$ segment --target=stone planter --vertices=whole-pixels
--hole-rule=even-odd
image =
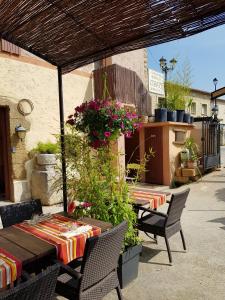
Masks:
[[[44,154],[38,153],[36,157],[37,161],[37,164],[40,165],[56,165],[56,155],[54,154]]]

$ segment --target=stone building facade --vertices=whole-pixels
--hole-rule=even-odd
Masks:
[[[55,141],[55,135],[59,133],[59,116],[58,93],[57,71],[55,67],[21,49],[13,52],[4,48],[0,53],[0,109],[9,108],[8,116],[9,122],[10,148],[7,155],[10,161],[10,168],[7,166],[11,181],[4,182],[6,185],[10,185],[10,199],[5,200],[20,201],[31,198],[30,187],[30,175],[32,168],[32,162],[29,157],[29,151],[36,146],[39,141],[45,142],[50,141]],[[95,66],[93,63],[63,76],[64,105],[65,119],[73,110],[76,106],[93,97],[93,91],[92,72]],[[131,69],[136,72],[146,85],[148,80],[147,75],[147,57],[146,50],[142,49],[119,55],[112,57],[113,63],[119,64]],[[16,134],[15,129],[19,124],[27,130],[25,140],[20,140]],[[24,108],[29,113],[26,115],[21,114],[18,110],[18,103],[23,99],[29,100],[23,102]],[[0,169],[4,167],[4,159],[3,154],[0,149]],[[29,103],[33,105],[33,110],[29,114],[30,107]],[[0,200],[3,199],[0,190]],[[3,138],[6,133],[2,133]]]

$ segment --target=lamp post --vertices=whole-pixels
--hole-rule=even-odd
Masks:
[[[217,120],[218,109],[217,104],[217,99],[215,96],[214,101],[214,106],[212,110],[214,117],[215,120]],[[218,80],[219,79],[215,78],[213,80],[214,87],[214,91],[216,91],[218,82]]]
[[[168,74],[168,72],[174,70],[175,66],[177,62],[178,61],[174,58],[173,58],[168,62],[170,63],[168,66],[167,61],[163,56],[162,56],[159,61],[161,70],[164,72],[165,76],[165,103],[167,100],[167,90],[166,86]]]

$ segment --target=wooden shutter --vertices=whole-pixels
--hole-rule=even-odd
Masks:
[[[1,39],[1,50],[5,52],[7,52],[11,54],[20,55],[21,52],[20,49],[21,51],[20,47],[17,46],[3,39]]]

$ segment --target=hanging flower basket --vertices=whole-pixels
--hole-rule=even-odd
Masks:
[[[127,111],[123,108],[121,103],[117,101],[111,100],[106,99],[106,100],[95,99],[88,102],[86,102],[79,106],[75,107],[75,113],[68,117],[67,123],[75,127],[77,130],[87,134],[88,139],[91,146],[96,149],[103,147],[108,145],[110,141],[116,141],[120,135],[123,134],[127,137],[130,137],[135,130],[135,129],[139,128],[139,123],[140,121],[136,113]]]

